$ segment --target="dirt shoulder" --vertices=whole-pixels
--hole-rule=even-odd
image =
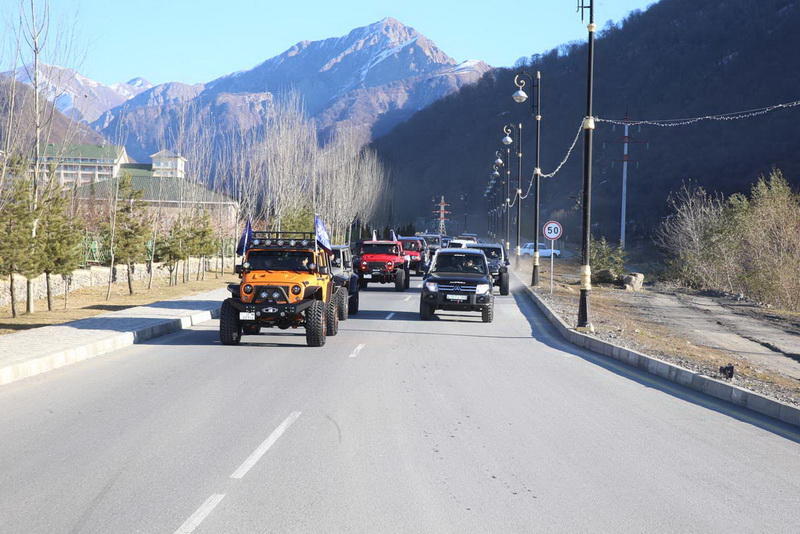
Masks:
[[[712,377],[721,378],[719,367],[730,364],[736,366],[732,383],[800,407],[800,315],[766,308],[727,296],[706,294],[658,284],[649,284],[645,286],[641,292],[631,292],[609,285],[594,285],[590,302],[590,318],[598,338],[657,357]],[[550,261],[542,265],[541,285],[537,292],[569,325],[576,325],[579,289],[577,260],[557,260],[554,271],[554,291],[550,295]],[[515,272],[526,282],[530,281],[531,262],[525,259]]]
[[[134,281],[134,295],[128,295],[127,282],[123,280],[113,285],[110,299],[106,300],[106,287],[91,287],[78,290],[70,293],[65,309],[63,295],[54,299],[54,311],[47,311],[47,300],[36,301],[34,314],[22,314],[12,319],[9,307],[0,308],[0,335],[44,326],[60,324],[97,315],[104,313],[147,304],[163,300],[170,300],[224,287],[229,282],[238,282],[235,275],[207,272],[204,280],[194,280],[169,287],[166,280],[154,280],[152,288],[148,290],[146,281]],[[24,302],[17,305],[24,310]]]

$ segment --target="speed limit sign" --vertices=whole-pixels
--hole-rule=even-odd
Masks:
[[[545,238],[551,240],[556,240],[560,238],[563,232],[561,224],[555,221],[550,220],[543,227],[543,233]]]

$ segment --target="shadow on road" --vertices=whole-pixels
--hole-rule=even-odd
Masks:
[[[519,309],[530,325],[532,337],[547,346],[575,356],[609,371],[639,384],[662,392],[668,395],[722,414],[752,425],[800,444],[800,431],[791,426],[744,408],[732,405],[645,372],[618,361],[571,344],[564,340],[539,310],[525,289],[517,283],[513,289],[513,296]]]

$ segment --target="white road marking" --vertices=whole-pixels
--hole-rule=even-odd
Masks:
[[[225,496],[225,494],[213,494],[175,531],[175,534],[188,534],[194,531],[213,510]]]
[[[395,312],[391,312],[384,318],[387,320],[391,319],[395,314]]]
[[[357,356],[364,347],[366,345],[362,344],[359,344],[353,351],[349,356],[349,358],[356,358]]]
[[[411,296],[411,295],[407,296],[402,300],[405,302],[410,301],[412,297]]]
[[[261,443],[245,461],[230,476],[230,478],[237,479],[241,479],[275,443],[281,436],[300,416],[302,412],[296,411],[290,414],[270,435],[265,441]]]

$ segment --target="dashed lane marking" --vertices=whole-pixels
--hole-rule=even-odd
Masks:
[[[407,296],[402,300],[405,302],[406,302],[410,301],[412,297],[411,296],[411,295]]]
[[[265,441],[261,443],[245,461],[230,476],[230,478],[237,479],[241,479],[277,441],[281,436],[300,416],[302,412],[296,411],[290,414],[269,436]]]
[[[194,531],[202,522],[214,509],[225,496],[225,494],[212,494],[174,533],[176,534],[188,534]]]
[[[356,358],[365,345],[363,344],[359,344],[353,351],[349,356],[349,358]]]

